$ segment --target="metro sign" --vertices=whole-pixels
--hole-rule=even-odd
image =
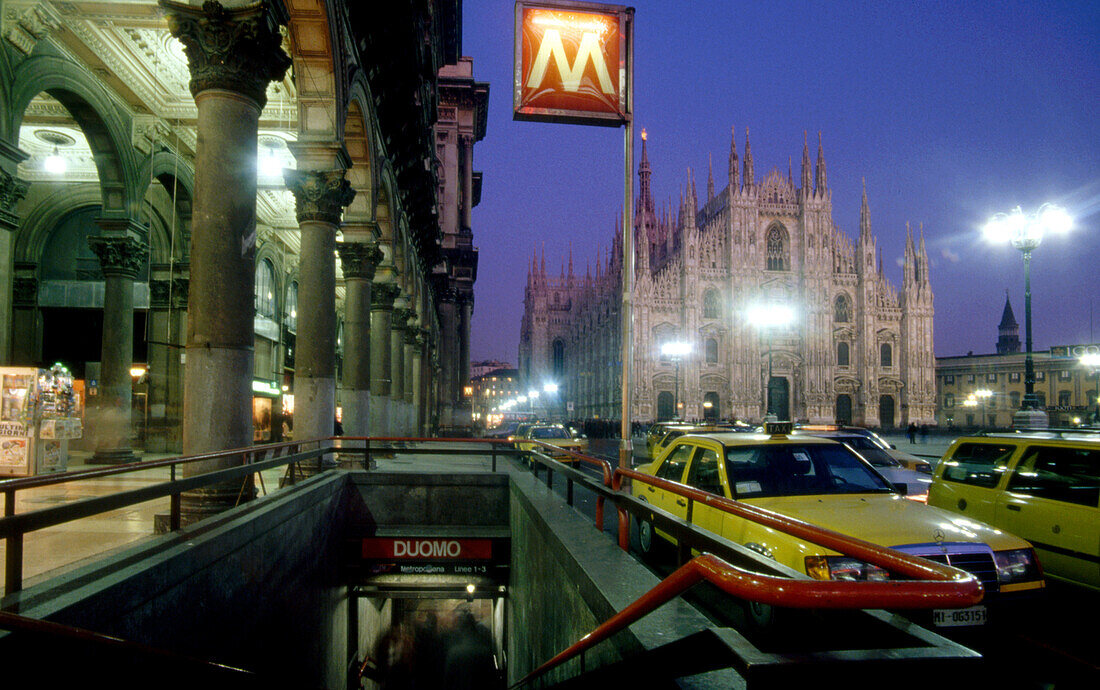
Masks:
[[[516,5],[514,96],[514,119],[523,120],[619,126],[630,119],[630,105],[627,101],[633,8],[583,2],[529,1],[521,0]]]

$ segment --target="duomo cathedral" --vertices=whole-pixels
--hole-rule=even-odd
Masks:
[[[812,165],[807,141],[803,144],[799,187],[790,172],[772,171],[761,183],[755,176],[747,130],[743,161],[731,136],[727,187],[716,192],[712,169],[701,204],[690,171],[677,213],[655,207],[644,131],[634,221],[635,270],[632,419],[644,421],[673,418],[762,420],[767,414],[794,421],[888,427],[935,422],[933,302],[923,231],[916,242],[907,225],[901,289],[885,279],[864,188],[858,238],[854,243],[834,222],[821,139]],[[621,412],[620,363],[622,246],[617,232],[609,257],[598,253],[594,271],[575,272],[572,255],[557,277],[547,273],[545,258],[533,257],[528,271],[519,353],[519,371],[529,384],[558,383],[559,415],[584,418],[618,418]],[[687,352],[670,355],[670,342]]]

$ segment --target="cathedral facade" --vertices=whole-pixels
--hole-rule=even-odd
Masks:
[[[898,289],[885,278],[864,189],[858,238],[854,243],[834,222],[821,141],[814,165],[804,141],[798,187],[789,172],[772,171],[761,182],[756,179],[747,130],[743,162],[731,136],[727,186],[716,193],[712,170],[701,204],[690,171],[678,211],[655,207],[644,132],[634,222],[635,277],[633,335],[633,385],[631,419],[644,421],[673,418],[761,420],[771,413],[780,419],[886,427],[935,422],[936,400],[932,294],[923,231],[916,243],[907,225],[902,287]],[[610,418],[620,416],[621,242],[616,236],[608,258],[597,252],[595,271],[575,272],[572,255],[557,277],[547,274],[545,259],[534,257],[528,271],[519,353],[519,370],[530,386],[558,383],[559,415]]]

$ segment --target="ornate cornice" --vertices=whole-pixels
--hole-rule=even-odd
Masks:
[[[323,221],[337,226],[340,222],[343,211],[354,199],[356,192],[345,177],[347,170],[319,171],[305,171],[293,169],[286,169],[283,174],[288,189],[294,194],[296,205],[296,215],[299,223],[307,221]]]
[[[415,318],[415,312],[409,308],[400,307],[394,309],[391,324],[391,329],[397,331],[407,331],[409,321]]]
[[[0,169],[0,228],[12,230],[16,228],[18,223],[18,216],[14,213],[16,204],[26,196],[29,188],[28,183]]]
[[[178,277],[171,280],[150,280],[150,305],[155,308],[168,308],[170,297],[172,307],[187,307],[189,291],[189,279]]]
[[[263,4],[236,10],[228,10],[214,0],[204,2],[201,10],[181,3],[160,0],[159,4],[167,10],[169,31],[183,44],[191,72],[190,91],[195,96],[208,89],[224,89],[245,95],[263,108],[266,103],[266,91],[269,82],[281,80],[292,62],[281,48],[281,36]]]
[[[399,287],[393,283],[372,283],[371,298],[372,310],[392,310],[394,302],[400,291]]]
[[[345,279],[360,279],[373,280],[377,266],[382,260],[384,256],[382,251],[378,248],[376,243],[348,242],[339,242],[336,247],[340,257],[343,274]]]
[[[98,257],[102,272],[106,276],[119,276],[133,278],[137,276],[142,267],[149,248],[147,244],[132,237],[116,237],[92,236],[87,238],[89,246]]]

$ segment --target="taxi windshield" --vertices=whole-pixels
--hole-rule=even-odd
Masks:
[[[796,495],[809,495],[893,492],[892,487],[848,448],[839,444],[775,444],[726,447],[726,469],[734,498],[745,498]]]
[[[549,427],[536,427],[531,430],[531,438],[538,439],[566,439],[570,437],[563,428]]]

